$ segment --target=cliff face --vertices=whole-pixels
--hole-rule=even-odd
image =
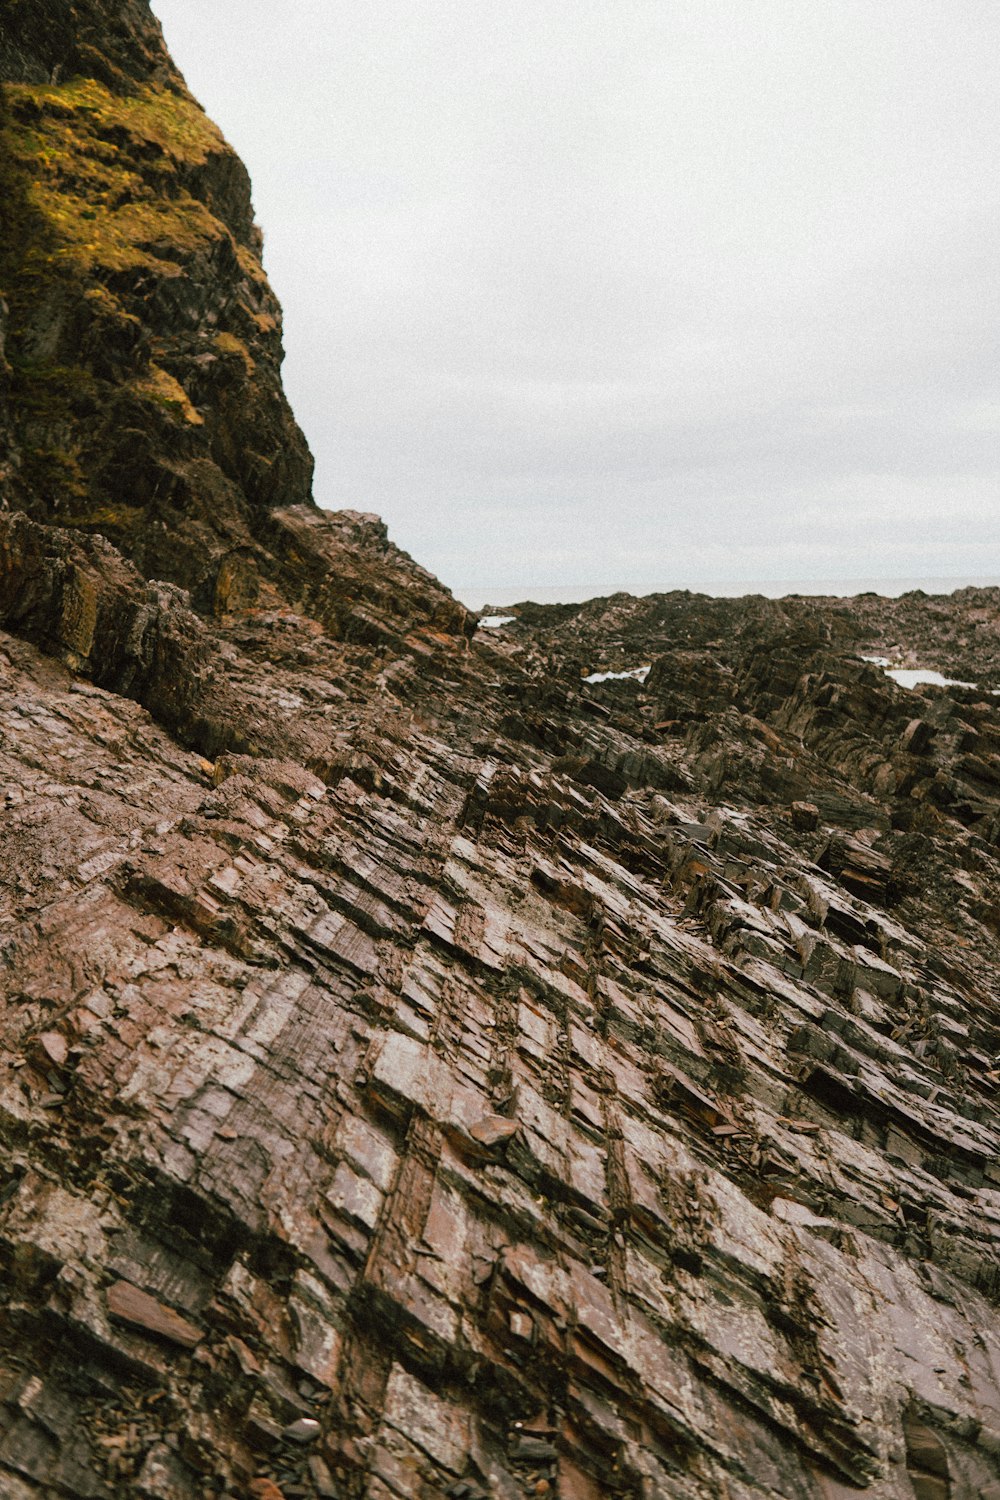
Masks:
[[[158,25],[141,0],[14,0],[0,17],[0,288],[6,305],[0,312],[0,505],[74,534],[104,537],[146,577],[183,585],[197,610],[219,616],[244,607],[307,599],[329,629],[365,633],[365,599],[392,589],[384,537],[367,526],[360,546],[346,546],[343,524],[324,525],[310,497],[312,459],[280,388],[281,312],[263,272],[246,170],[188,92],[164,48]],[[435,584],[416,607],[428,619],[461,623],[462,613]],[[410,605],[399,595],[398,624]]]
[[[180,83],[178,74],[164,48],[159,27],[144,0],[6,0],[0,34],[0,70],[4,79],[33,84],[49,84],[63,77],[95,77],[112,84]]]
[[[5,88],[0,417],[0,1487],[2,1499],[313,1500],[563,1497],[567,1500],[838,1500],[1000,1497],[1000,1129],[998,1123],[1000,876],[1000,594],[973,590],[946,600],[715,601],[684,594],[517,611],[514,624],[475,633],[448,591],[391,545],[375,517],[321,514],[308,500],[309,458],[279,389],[278,313],[260,269],[245,174],[177,78],[143,3],[5,6],[0,41]],[[939,669],[974,685],[903,691],[868,656]]]
[[[280,310],[263,274],[246,170],[186,90],[164,50],[156,24],[144,4],[40,4],[34,1],[5,7],[0,75],[6,82],[0,132],[4,226],[0,279],[9,307],[6,347],[11,371],[9,399],[19,456],[14,501],[34,517],[106,535],[148,575],[184,582],[202,603],[225,591],[234,559],[253,559],[260,517],[277,505],[308,504],[312,460],[280,390]]]

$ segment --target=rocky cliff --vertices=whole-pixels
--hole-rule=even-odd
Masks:
[[[245,172],[186,91],[141,0],[10,0],[0,11],[3,347],[0,371],[0,1497],[243,1498],[764,1500],[1000,1497],[1000,1183],[998,945],[1000,938],[1000,593],[970,590],[947,599],[713,600],[682,594],[520,610],[499,630],[482,629],[367,516],[312,507],[308,453],[280,392],[279,313],[261,270]],[[937,669],[967,685],[902,689],[870,657]]]
[[[182,585],[199,611],[218,615],[300,591],[329,625],[344,631],[359,594],[359,553],[374,548],[373,593],[387,587],[380,561],[384,540],[368,525],[363,547],[343,549],[343,527],[320,526],[310,495],[312,459],[281,392],[281,312],[263,272],[246,170],[187,90],[170,60],[145,0],[7,0],[0,19],[0,214],[0,284],[6,303],[0,326],[0,374],[7,412],[0,428],[0,501],[44,524],[106,539],[146,577]],[[455,610],[428,578],[427,610],[453,619]]]

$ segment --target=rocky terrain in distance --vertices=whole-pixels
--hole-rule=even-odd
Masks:
[[[485,1500],[1000,1499],[1000,590],[965,590],[946,598],[712,599],[686,593],[514,608],[506,625],[486,629],[390,540],[376,517],[313,506],[308,451],[280,391],[280,313],[262,272],[245,171],[182,85],[144,0],[9,0],[0,10],[0,322],[0,1500]],[[879,661],[975,684],[900,688]]]

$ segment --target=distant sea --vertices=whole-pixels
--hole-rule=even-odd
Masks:
[[[480,611],[488,606],[506,607],[526,600],[543,604],[578,603],[619,592],[629,592],[638,596],[684,589],[716,597],[738,597],[752,593],[778,599],[792,594],[844,597],[871,592],[894,598],[917,589],[929,594],[947,594],[965,587],[1000,587],[1000,575],[974,577],[854,578],[827,580],[755,580],[747,579],[707,582],[665,582],[661,585],[635,584],[548,587],[525,583],[510,585],[472,585],[453,588],[454,595],[471,610]]]

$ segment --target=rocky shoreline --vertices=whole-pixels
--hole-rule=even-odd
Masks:
[[[6,1499],[430,1500],[556,1496],[569,1500],[804,1500],[1000,1498],[1000,649],[1000,590],[889,599],[711,599],[690,593],[511,608],[509,624],[486,630],[366,514],[318,512],[306,494],[307,454],[279,393],[275,329],[243,327],[248,358],[214,344],[218,307],[245,307],[228,254],[140,239],[141,279],[98,259],[44,306],[72,313],[75,298],[112,285],[127,316],[178,317],[183,339],[161,365],[181,387],[137,482],[118,480],[108,524],[100,453],[77,439],[87,411],[70,402],[47,427],[25,394],[51,381],[51,350],[23,281],[6,281],[9,373],[0,394],[0,986],[0,1494]],[[86,149],[142,158],[142,194],[218,193],[212,171],[175,181],[135,100],[145,88],[183,89],[139,0],[55,5],[65,78],[94,78],[123,105],[87,123]],[[16,88],[53,90],[51,60],[24,19],[0,40],[0,63]],[[76,465],[81,512],[31,481],[54,432]],[[899,688],[868,655],[974,682],[976,688]],[[252,403],[228,397],[218,360],[256,387]],[[141,477],[171,464],[185,484],[167,494]],[[99,376],[137,400],[133,367]],[[255,401],[271,412],[245,464]],[[80,98],[34,103],[74,120]],[[648,676],[584,681],[649,663]]]

